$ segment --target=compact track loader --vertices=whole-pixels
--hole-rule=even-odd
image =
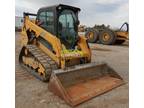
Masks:
[[[21,41],[22,45],[22,49],[19,56],[19,60],[20,64],[36,77],[44,82],[49,81],[48,87],[50,91],[59,96],[72,106],[77,105],[93,97],[101,94],[110,90],[123,84],[123,79],[111,68],[107,64],[103,63],[91,63],[91,51],[86,38],[83,36],[78,36],[78,26],[79,22],[78,17],[78,13],[81,9],[74,7],[61,4],[53,6],[40,8],[36,14],[28,13],[24,13],[24,23],[22,29]],[[30,19],[30,16],[36,16],[36,19]]]

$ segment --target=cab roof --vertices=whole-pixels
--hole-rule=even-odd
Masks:
[[[56,5],[43,7],[39,9],[39,11],[42,10],[56,10],[60,8],[63,9],[71,9],[75,11],[80,11],[80,8],[68,5],[60,4],[58,4]]]

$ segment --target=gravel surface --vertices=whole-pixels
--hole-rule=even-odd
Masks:
[[[91,99],[77,106],[76,108],[128,108],[129,106],[129,84],[128,86],[129,77],[128,79],[129,73],[129,48],[126,42],[124,45],[116,46],[109,46],[97,44],[89,44],[92,49],[92,61],[97,61],[101,62],[102,61],[108,63],[108,65],[112,67],[123,78],[126,83],[126,84],[115,89],[111,91],[97,97]],[[15,92],[16,98],[16,108],[71,108],[70,106],[65,103],[66,102],[62,100],[49,91],[48,87],[48,83],[44,83],[36,79],[25,70],[19,66],[18,60],[18,56],[21,48],[19,39],[20,35],[19,33],[16,33],[16,68],[16,86],[15,84],[16,90],[16,94]]]

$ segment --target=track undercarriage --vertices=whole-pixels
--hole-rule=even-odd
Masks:
[[[57,66],[55,62],[44,53],[38,48],[37,47],[36,45],[28,45],[24,47],[23,47],[20,53],[19,57],[19,61],[21,65],[25,68],[32,74],[39,79],[43,81],[48,81],[50,77],[52,70],[57,69]]]

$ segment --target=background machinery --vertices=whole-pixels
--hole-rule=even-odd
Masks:
[[[86,28],[86,25],[79,25],[78,28],[78,32],[85,32]]]
[[[107,26],[103,25],[105,24],[100,25],[96,25],[92,28],[87,29],[86,33],[85,35],[87,39],[88,37],[88,42],[93,43],[98,42],[105,45],[121,44],[125,42],[127,39],[128,41],[129,31],[129,24],[125,22],[120,28],[121,29],[115,29],[117,30],[111,29],[109,25]]]
[[[78,27],[79,23],[78,16],[79,8],[60,4],[53,6],[40,8],[36,14],[28,13],[24,13],[24,19],[21,36],[21,40],[22,48],[19,57],[19,61],[22,67],[24,67],[29,72],[39,79],[45,82],[49,81],[48,88],[49,86],[49,90],[63,99],[72,106],[77,105],[95,96],[99,95],[123,84],[123,79],[111,68],[107,64],[103,63],[91,63],[91,51],[87,42],[87,39],[83,36],[78,36]],[[30,20],[30,16],[36,16],[36,19]]]

